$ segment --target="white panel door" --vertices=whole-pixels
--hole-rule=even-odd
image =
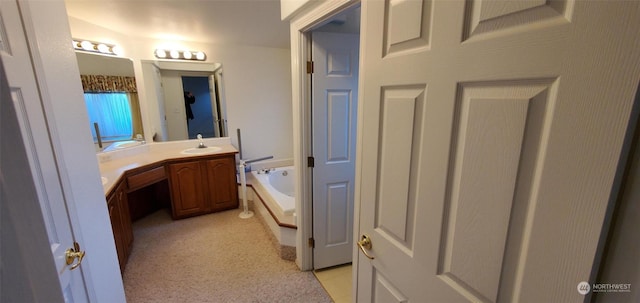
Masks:
[[[358,235],[368,235],[371,246],[358,253],[357,302],[578,302],[584,300],[577,290],[578,283],[589,279],[636,88],[640,80],[640,3],[636,1],[472,1],[387,0],[362,2],[363,34],[359,136],[361,140],[356,189],[360,205]]]
[[[152,86],[155,90],[156,94],[158,111],[159,123],[159,141],[165,141],[169,140],[169,135],[167,118],[166,103],[164,94],[164,90],[162,86],[162,75],[160,69],[152,64],[148,64],[153,71],[153,79]],[[150,82],[145,81],[145,85]]]
[[[186,112],[184,97],[184,90],[182,82],[182,73],[178,71],[162,70],[161,73],[162,80],[161,80],[164,96],[165,115],[167,128],[168,141],[179,140],[188,140],[188,132]]]
[[[316,269],[348,263],[352,261],[353,207],[355,167],[355,144],[356,134],[359,36],[352,34],[343,34],[319,32],[312,32],[312,56],[314,63],[314,69],[312,86],[313,94],[312,107],[313,155],[315,159],[315,166],[313,170],[313,233],[315,241],[314,252],[314,268]]]
[[[67,207],[74,207],[66,202],[61,183],[59,170],[54,154],[46,118],[36,79],[21,17],[17,1],[0,1],[0,56],[11,96],[10,100],[4,99],[5,95],[3,92],[2,107],[5,115],[13,113],[9,122],[3,121],[10,129],[2,128],[2,136],[6,138],[10,136],[16,146],[2,150],[25,153],[25,156],[17,156],[12,160],[8,171],[2,171],[15,176],[5,176],[9,179],[14,177],[34,183],[19,184],[36,192],[17,192],[12,188],[8,189],[4,186],[11,186],[11,180],[3,180],[3,190],[7,190],[12,201],[7,203],[24,202],[25,205],[12,205],[8,207],[12,211],[13,220],[21,219],[17,213],[35,199],[39,201],[41,213],[32,213],[33,218],[43,217],[51,251],[48,258],[26,260],[30,266],[47,268],[53,258],[65,302],[85,302],[89,300],[85,280],[89,279],[80,266],[72,270],[66,262],[65,253],[67,249],[74,247],[75,237],[73,227],[78,227],[78,223],[69,215]],[[35,255],[42,256],[41,252],[23,252],[24,257],[28,258]],[[30,172],[10,171],[14,167],[20,167]],[[38,285],[26,287],[33,291]],[[56,298],[39,298],[47,300],[56,300]],[[34,282],[39,277],[30,277]],[[10,133],[15,128],[18,133]],[[11,157],[11,153],[2,157]],[[16,247],[17,252],[23,247]],[[34,225],[33,229],[37,230],[38,226]],[[79,250],[83,250],[81,242]],[[57,283],[55,280],[48,283]]]

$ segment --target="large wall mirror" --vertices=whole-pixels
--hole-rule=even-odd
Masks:
[[[227,136],[226,102],[222,69],[222,64],[218,63],[143,60],[142,65],[145,84],[150,102],[151,122],[154,141],[166,141],[195,139],[199,133],[205,138]]]
[[[132,61],[130,59],[80,52],[76,53],[84,94],[84,99],[90,122],[88,126],[91,130],[97,151],[106,151],[140,144],[144,133],[137,88]]]
[[[85,101],[90,121],[90,126],[97,152],[108,151],[139,145],[144,137],[157,142],[193,139],[199,134],[206,138],[227,136],[226,104],[221,63],[178,62],[142,60],[143,78],[137,84],[134,73],[133,62],[127,58],[108,56],[77,51],[76,55],[84,91]],[[143,129],[142,114],[137,90],[139,85],[145,85],[147,96],[146,117],[149,121],[143,125],[148,129]]]

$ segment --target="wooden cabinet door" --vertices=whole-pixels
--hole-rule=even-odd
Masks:
[[[203,185],[203,178],[207,176],[203,172],[200,161],[176,163],[169,165],[171,194],[172,198],[172,210],[174,218],[180,218],[207,213],[210,209],[207,197],[206,189]]]
[[[121,213],[118,201],[118,193],[117,191],[109,197],[107,201],[110,220],[116,248],[121,271],[122,273],[124,269],[125,259],[126,254],[124,250],[122,235],[122,220]]]
[[[128,198],[126,192],[126,188],[124,183],[121,183],[116,192],[116,196],[118,197],[119,212],[120,212],[122,248],[124,255],[124,264],[120,265],[123,267],[127,260],[132,247],[133,241],[133,237],[132,222],[128,202]]]
[[[206,161],[207,181],[206,187],[208,188],[210,198],[213,211],[217,211],[235,208],[238,208],[238,195],[235,165],[235,159],[231,157],[224,157],[226,158],[215,159]]]
[[[133,236],[132,225],[128,205],[125,185],[121,183],[117,187],[113,194],[109,196],[107,202],[110,219],[121,272],[123,272],[133,243]]]

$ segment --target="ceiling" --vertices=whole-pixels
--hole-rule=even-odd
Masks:
[[[280,19],[280,0],[65,0],[68,15],[75,18],[131,36],[165,40],[190,41],[204,43],[247,45],[289,49],[289,23]]]

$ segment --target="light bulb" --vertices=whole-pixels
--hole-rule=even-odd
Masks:
[[[189,51],[184,51],[183,54],[184,58],[190,60],[192,57],[192,53]]]
[[[102,53],[109,53],[109,47],[106,45],[101,43],[97,45],[97,50]]]
[[[171,58],[176,59],[178,59],[180,56],[179,52],[176,50],[171,50],[170,53]]]
[[[84,50],[89,51],[93,51],[94,49],[94,45],[90,41],[86,41],[86,40],[80,43],[81,48]]]
[[[116,55],[118,56],[122,55],[122,48],[116,45],[115,45],[111,47],[111,52]]]
[[[197,60],[201,60],[201,61],[205,59],[205,55],[204,53],[200,51],[201,52],[197,52],[196,54],[196,58]]]
[[[165,50],[159,49],[157,49],[155,53],[156,57],[161,58],[166,58],[167,55]]]

